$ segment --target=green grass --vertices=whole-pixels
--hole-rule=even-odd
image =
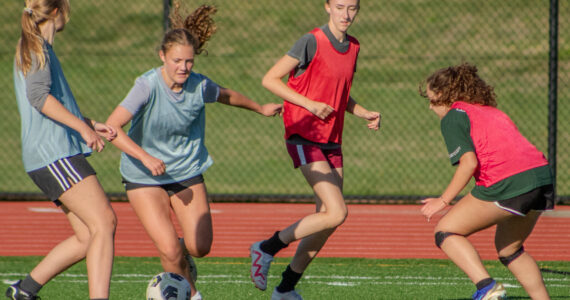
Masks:
[[[548,44],[548,1],[521,0],[503,1],[469,1],[455,0],[446,2],[410,0],[394,1],[362,1],[362,10],[350,32],[361,41],[361,51],[352,92],[355,99],[369,109],[381,111],[384,118],[382,132],[368,133],[363,121],[351,116],[347,116],[344,137],[345,171],[345,194],[350,195],[438,195],[445,187],[452,175],[436,116],[427,109],[427,104],[417,93],[418,83],[436,69],[465,60],[478,64],[483,77],[495,87],[500,107],[512,117],[524,135],[542,151],[547,152]],[[104,1],[72,1],[72,17],[65,31],[57,35],[54,47],[59,56],[68,80],[84,114],[103,121],[128,92],[137,76],[161,63],[156,52],[162,33],[162,2],[146,0]],[[208,54],[197,58],[195,70],[203,73],[222,85],[239,91],[262,103],[281,101],[260,86],[261,78],[274,62],[283,55],[302,34],[328,20],[321,1],[292,0],[284,2],[215,0],[210,2],[219,7],[215,19],[219,29],[207,46]],[[207,145],[216,163],[205,175],[209,192],[217,194],[310,194],[300,172],[293,170],[282,139],[283,127],[279,118],[266,118],[219,104],[207,105]],[[0,192],[39,192],[24,173],[20,157],[19,119],[15,102],[11,75],[14,46],[18,37],[22,2],[8,1],[0,12],[0,74],[6,74],[0,85],[2,142],[0,153],[4,175],[0,176]],[[570,33],[568,25],[570,2],[560,1],[558,140],[558,194],[570,196],[570,123],[565,121],[570,117]],[[123,191],[118,170],[119,153],[111,146],[91,160],[106,191],[114,193]],[[192,8],[199,3],[190,1]]]
[[[469,299],[475,288],[467,278],[457,267],[447,260],[408,259],[317,258],[306,272],[297,287],[304,299]],[[277,258],[271,267],[267,292],[262,292],[254,288],[249,278],[249,258],[203,258],[197,260],[199,273],[198,288],[206,299],[268,299],[272,288],[279,283],[281,273],[289,262],[289,258]],[[153,257],[148,258],[116,257],[111,285],[111,299],[132,300],[143,299],[147,283],[153,275],[162,271],[158,259]],[[43,299],[61,299],[61,294],[66,299],[84,299],[88,297],[85,264],[82,261],[54,279],[43,288],[40,295]],[[542,273],[552,299],[570,299],[568,292],[570,288],[570,262],[539,261],[540,268],[550,271]],[[0,291],[4,291],[8,283],[24,276],[39,261],[40,257],[0,257]],[[510,299],[530,299],[514,278],[498,261],[486,261],[485,265],[493,277],[506,285]]]

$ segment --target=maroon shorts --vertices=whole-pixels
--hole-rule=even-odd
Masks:
[[[294,167],[297,168],[302,165],[311,164],[309,163],[320,161],[327,161],[331,168],[343,168],[343,159],[341,147],[336,148],[332,149],[323,149],[318,146],[314,145],[306,144],[293,144],[287,143],[287,150],[293,161]]]

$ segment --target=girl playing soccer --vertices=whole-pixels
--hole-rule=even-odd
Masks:
[[[493,89],[479,77],[475,66],[467,63],[439,70],[427,78],[425,92],[420,86],[420,94],[429,99],[429,107],[441,120],[441,128],[452,164],[458,166],[448,186],[440,197],[424,199],[421,211],[428,221],[438,212],[447,207],[474,176],[477,185],[442,217],[435,228],[435,242],[455,264],[465,272],[478,289],[472,299],[503,299],[506,294],[504,287],[493,279],[486,270],[477,252],[466,237],[496,224],[495,246],[500,260],[514,275],[532,299],[549,299],[541,273],[535,261],[523,248],[523,244],[532,231],[542,211],[554,208],[554,202],[551,170],[545,157],[527,140],[520,133],[508,116],[498,109]]]
[[[347,215],[347,210],[342,193],[343,179],[343,164],[341,146],[345,110],[368,121],[368,128],[375,130],[379,129],[380,113],[366,110],[349,97],[359,49],[359,42],[347,33],[359,10],[359,0],[326,0],[325,9],[329,15],[328,23],[319,28],[314,29],[299,40],[288,53],[279,60],[267,73],[263,79],[263,86],[284,100],[283,116],[287,149],[292,159],[295,168],[299,168],[316,195],[316,212],[305,217],[288,227],[276,233],[267,240],[254,243],[251,247],[251,277],[256,287],[262,290],[266,290],[268,270],[274,255],[293,241],[301,240],[295,255],[283,274],[283,279],[273,292],[272,299],[302,299],[294,289],[302,274],[335,229],[343,223]],[[287,85],[281,79],[289,73]]]
[[[212,242],[212,223],[203,174],[212,162],[204,143],[205,127],[205,103],[218,102],[251,110],[266,116],[273,116],[280,113],[282,105],[278,104],[260,105],[235,91],[221,87],[204,75],[192,72],[195,56],[202,52],[204,44],[216,30],[211,15],[216,11],[215,7],[203,5],[186,17],[181,18],[179,2],[175,1],[175,8],[171,16],[172,28],[164,35],[159,54],[164,64],[147,72],[138,78],[130,92],[107,120],[107,124],[120,128],[131,122],[128,134],[120,130],[113,144],[123,151],[120,168],[130,203],[158,250],[164,271],[182,274],[192,285],[192,299],[201,299],[200,293],[196,291],[193,278],[189,269],[189,256],[183,255],[186,250],[193,256],[202,257],[209,253]],[[178,235],[170,217],[172,208],[183,231],[183,246],[179,242]]]
[[[103,151],[104,142],[98,134],[111,141],[117,134],[113,128],[83,117],[80,112],[52,46],[56,32],[62,31],[69,18],[69,4],[67,0],[27,0],[22,16],[22,33],[16,49],[14,72],[15,91],[21,117],[23,162],[26,172],[41,190],[64,211],[74,232],[72,236],[58,244],[30,273],[25,279],[10,286],[5,295],[11,299],[36,299],[40,288],[57,275],[85,257],[87,262],[89,293],[91,299],[108,299],[110,279],[114,253],[114,237],[116,218],[113,210],[91,167],[85,158],[92,150]]]

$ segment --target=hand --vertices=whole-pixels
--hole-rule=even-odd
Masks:
[[[283,105],[282,104],[270,103],[269,104],[265,104],[261,106],[261,114],[268,117],[271,116],[282,115],[282,109]]]
[[[104,147],[104,141],[98,136],[96,132],[89,127],[85,125],[85,129],[84,130],[80,132],[80,134],[83,139],[88,147],[98,152],[102,151]]]
[[[93,127],[96,133],[100,136],[106,139],[106,140],[110,142],[116,138],[117,134],[116,130],[111,126],[106,124],[102,123],[95,122]]]
[[[161,160],[154,157],[150,155],[148,155],[142,159],[141,160],[141,161],[146,168],[151,172],[153,176],[158,176],[164,174],[166,167],[165,168],[165,163]]]
[[[305,108],[318,117],[323,120],[327,118],[334,110],[332,107],[324,103],[316,101],[310,101],[310,104],[306,107]]]
[[[368,121],[368,123],[367,125],[369,129],[377,131],[381,126],[381,120],[382,118],[380,113],[378,112],[368,112],[362,117]]]
[[[428,222],[429,222],[432,217],[447,206],[447,203],[441,198],[428,198],[421,201],[424,205],[421,209],[422,214],[426,217]]]

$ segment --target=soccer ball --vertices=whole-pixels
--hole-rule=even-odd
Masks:
[[[146,294],[146,300],[186,300],[190,298],[191,292],[191,287],[187,280],[181,275],[175,273],[163,272],[162,273],[155,275],[150,281],[147,287]]]

